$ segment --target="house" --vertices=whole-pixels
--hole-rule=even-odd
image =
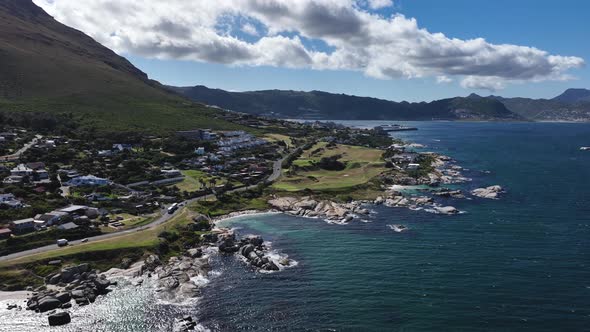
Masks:
[[[26,219],[18,220],[10,222],[10,226],[11,230],[15,233],[20,234],[32,231],[35,229],[35,225],[34,220],[33,218],[28,218]]]
[[[11,208],[18,208],[23,207],[23,203],[21,201],[17,200],[15,196],[12,194],[0,194],[0,205],[6,205]]]
[[[70,215],[85,215],[87,209],[88,211],[89,207],[80,205],[71,205],[71,206],[61,209],[58,211],[66,213]]]
[[[177,131],[176,134],[177,136],[189,139],[202,140],[214,140],[218,138],[217,134],[208,129],[197,129],[195,130],[181,131]]]
[[[101,186],[110,184],[110,181],[107,179],[97,177],[92,175],[87,175],[89,176],[81,176],[73,178],[67,182],[66,183],[67,186],[75,186],[73,187],[82,186]]]
[[[68,222],[68,223],[63,224],[58,227],[58,229],[63,230],[70,230],[78,228],[79,226],[72,222]]]
[[[8,228],[0,228],[0,239],[6,239],[11,237],[12,233],[12,231]]]
[[[410,163],[409,165],[408,163],[407,170],[417,170],[420,166],[420,164],[413,163]]]
[[[45,170],[46,166],[45,167],[45,163],[41,162],[29,162],[31,163],[26,163],[25,166],[33,170],[34,171]]]
[[[195,149],[195,154],[200,155],[204,155],[205,153],[205,148],[203,147],[197,147],[199,148]]]
[[[28,167],[24,164],[20,164],[11,170],[11,176],[20,176],[24,177],[25,176],[29,176],[33,174],[34,170]]]
[[[34,217],[35,223],[38,225],[42,224],[44,226],[50,226],[58,223],[63,220],[62,219],[68,215],[68,213],[60,211],[54,211],[43,214],[39,214]]]
[[[19,184],[23,182],[24,178],[23,176],[12,175],[7,177],[3,180],[4,185],[5,184]]]
[[[181,177],[182,175],[182,174],[179,170],[173,169],[167,170],[169,169],[164,169],[160,171],[162,175],[168,178],[175,177]]]

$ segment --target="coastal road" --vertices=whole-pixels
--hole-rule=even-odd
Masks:
[[[5,162],[15,161],[19,159],[23,153],[27,151],[29,149],[34,145],[38,143],[38,141],[44,136],[38,135],[36,135],[32,140],[14,153],[10,155],[0,156],[0,161]]]
[[[107,239],[115,238],[129,234],[154,228],[166,222],[179,213],[183,209],[178,209],[172,214],[167,213],[167,206],[165,206],[163,210],[163,214],[155,220],[146,225],[123,231],[99,235],[93,237],[89,237],[87,242],[94,242]],[[7,261],[53,250],[60,249],[56,244],[46,246],[19,252],[0,257],[0,262]],[[280,159],[273,162],[273,172],[266,181],[266,183],[270,183],[278,179],[282,173],[282,164],[285,159],[297,152],[297,150]],[[207,194],[207,195],[196,197],[179,203],[179,205],[185,206],[194,202],[207,199],[214,198],[215,194]],[[252,186],[242,187],[227,191],[229,193],[242,192],[247,190],[256,188],[259,185],[250,185]],[[81,244],[83,240],[77,240],[73,241],[69,241],[69,246],[74,245]]]
[[[88,238],[88,243],[108,239],[114,238],[137,232],[138,232],[154,228],[166,222],[178,214],[181,209],[177,209],[173,214],[168,214],[166,205],[162,212],[162,215],[150,223],[146,225],[122,231],[100,235]],[[32,249],[15,253],[0,257],[0,262],[11,260],[35,254],[42,253],[47,251],[59,249],[56,243],[42,247]],[[214,197],[214,195],[207,195],[201,196],[179,203],[185,205],[196,201]],[[69,246],[80,244],[82,243],[82,238],[81,240],[69,241]],[[66,246],[61,248],[67,248]]]

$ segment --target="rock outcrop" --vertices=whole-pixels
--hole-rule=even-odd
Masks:
[[[27,302],[27,310],[32,310],[38,312],[45,312],[61,308],[66,309],[72,306],[72,300],[79,305],[86,305],[95,301],[98,296],[108,294],[110,285],[116,285],[116,282],[109,281],[105,276],[100,274],[98,270],[92,270],[88,264],[82,264],[78,265],[63,267],[60,272],[50,275],[46,277],[46,282],[50,287],[34,292]],[[65,313],[59,313],[48,317],[50,320],[50,325],[62,325],[70,322],[69,314]]]
[[[491,186],[484,188],[479,188],[475,189],[470,193],[473,195],[481,198],[492,199],[498,199],[499,195],[505,193],[504,189],[501,186],[497,185],[493,185],[495,186]]]
[[[329,222],[342,223],[350,222],[354,219],[354,215],[365,214],[370,212],[366,209],[362,208],[360,202],[341,203],[337,203],[325,200],[316,200],[309,197],[298,198],[294,197],[276,197],[268,202],[274,209],[289,214],[297,216],[315,218],[320,218],[328,220]]]

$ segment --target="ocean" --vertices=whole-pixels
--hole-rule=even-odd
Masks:
[[[454,206],[467,213],[451,216],[380,206],[369,206],[373,213],[367,218],[344,225],[330,224],[318,219],[308,219],[278,214],[243,216],[225,221],[222,225],[236,228],[240,234],[259,234],[272,243],[272,248],[298,262],[297,266],[272,274],[257,273],[234,257],[217,256],[212,263],[215,272],[197,302],[181,306],[155,302],[145,292],[124,288],[108,295],[96,305],[87,307],[87,315],[74,313],[73,325],[51,331],[76,331],[75,327],[90,326],[102,331],[166,331],[173,316],[191,313],[204,326],[212,331],[589,331],[590,324],[590,151],[579,151],[580,146],[590,146],[590,124],[549,123],[395,122],[418,127],[418,131],[393,133],[397,137],[425,145],[424,150],[449,155],[468,171],[463,173],[474,180],[459,187],[465,191],[478,187],[499,184],[508,191],[500,200],[468,199],[439,199],[447,205]],[[11,331],[43,330],[40,323],[32,330],[16,324],[19,315],[8,316],[0,314]],[[368,121],[346,121],[346,125],[366,127],[394,122]],[[389,224],[403,224],[410,229],[398,234],[389,228]]]

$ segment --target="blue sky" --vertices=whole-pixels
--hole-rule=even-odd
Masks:
[[[284,0],[272,0],[283,6],[280,19],[255,0],[237,3],[238,11],[221,7],[205,15],[187,13],[186,3],[178,2],[178,12],[174,12],[176,2],[171,0],[166,14],[153,22],[145,18],[142,29],[124,25],[131,15],[140,20],[142,7],[117,17],[121,10],[103,15],[112,19],[112,26],[122,25],[119,29],[110,32],[81,20],[77,21],[69,11],[68,0],[38,1],[39,4],[64,23],[77,27],[126,57],[151,77],[165,84],[181,86],[202,85],[234,91],[271,89],[320,90],[395,100],[426,101],[471,93],[542,98],[552,98],[571,86],[590,88],[590,69],[580,62],[590,62],[590,24],[587,16],[590,11],[590,1],[505,0],[483,1],[463,0],[394,0],[393,5],[375,9],[362,0],[349,9],[341,6],[346,0],[303,0],[294,5]],[[437,54],[436,33],[442,33],[446,39],[440,44],[456,43],[463,53],[478,48],[474,63],[456,63],[465,60],[464,54],[451,62],[456,68],[449,70],[438,63],[448,60],[448,52]],[[339,33],[359,20],[371,20],[366,26],[390,23],[386,28],[406,27],[410,33],[389,36],[378,32],[365,35],[358,29]],[[412,49],[391,53],[392,59],[388,64],[387,52],[402,38],[407,38],[406,45],[421,37],[428,44],[423,53],[404,58]],[[377,35],[384,40],[381,51],[366,54],[362,52],[363,38],[377,39]],[[355,56],[355,60],[325,59],[339,48]],[[107,1],[89,0],[89,16],[107,8],[102,5]],[[524,47],[534,47],[548,54],[531,54],[532,64],[528,64],[528,51]],[[203,12],[203,2],[192,1],[194,13]],[[155,2],[145,15],[161,12]],[[412,28],[412,19],[416,19],[418,28],[428,29],[426,34]],[[483,37],[487,43],[471,44],[465,41]],[[404,18],[393,24],[390,20],[393,14],[402,14]],[[562,56],[556,64],[547,59],[553,55]],[[263,37],[271,37],[273,43],[259,44]],[[500,50],[503,43],[511,45],[508,51]],[[379,41],[366,48],[380,49]],[[326,24],[311,20],[321,17]],[[208,53],[207,46],[219,47]],[[483,69],[479,61],[489,61]],[[490,61],[488,52],[497,53]],[[336,24],[343,24],[336,31],[332,29]],[[453,81],[440,83],[442,77]],[[372,58],[383,56],[377,62]],[[539,66],[539,72],[531,74]]]

